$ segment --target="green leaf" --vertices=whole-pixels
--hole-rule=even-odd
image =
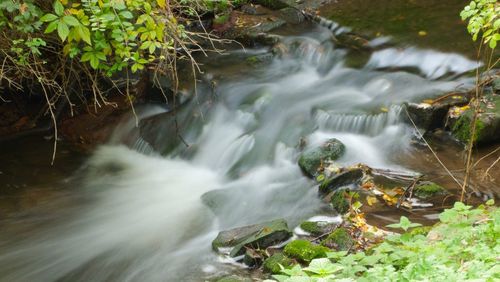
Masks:
[[[79,26],[80,24],[80,22],[73,16],[64,16],[62,19],[64,22],[65,23],[70,26]]]
[[[59,18],[55,15],[50,13],[47,14],[46,14],[40,18],[40,21],[45,22],[51,22]]]
[[[90,30],[87,27],[83,26],[79,26],[78,28],[78,32],[80,36],[83,41],[90,45],[92,45],[90,34]]]
[[[54,9],[55,13],[59,16],[62,16],[64,12],[64,7],[60,1],[56,0],[54,4]]]
[[[44,32],[45,33],[47,34],[52,32],[57,29],[58,25],[58,21],[54,21],[50,23],[49,23],[47,27]]]
[[[90,59],[90,61],[89,61],[92,68],[94,69],[98,69],[99,65],[99,59],[95,56],[91,56]]]
[[[57,24],[57,31],[60,38],[63,42],[65,41],[69,33],[69,29],[65,22],[59,21]]]
[[[387,227],[394,228],[400,228],[406,231],[410,228],[420,226],[422,225],[418,223],[413,223],[406,217],[401,215],[400,222],[398,222],[400,223],[387,225]]]
[[[492,38],[489,42],[489,46],[491,49],[495,49],[497,44],[497,41],[493,39]]]
[[[131,19],[133,18],[133,14],[129,11],[123,11],[118,14],[123,18],[127,19]]]
[[[319,258],[321,259],[316,259],[312,260],[309,266],[303,269],[305,271],[311,272],[317,274],[321,276],[324,276],[335,273],[343,269],[343,267],[337,264],[333,264],[328,258]]]
[[[82,55],[81,59],[81,62],[85,62],[90,60],[93,55],[93,53],[91,52],[86,52]]]

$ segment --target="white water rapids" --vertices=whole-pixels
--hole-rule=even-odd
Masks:
[[[186,117],[197,113],[197,102],[192,102],[178,123],[188,123],[187,130],[182,132],[190,148],[180,143],[165,156],[154,150],[175,137],[158,128],[147,132],[149,139],[141,137],[133,119],[121,125],[110,144],[97,149],[72,181],[75,191],[83,200],[75,207],[76,211],[46,226],[36,228],[26,236],[3,238],[0,242],[0,281],[199,281],[225,273],[233,267],[223,262],[211,249],[211,242],[219,231],[233,227],[279,218],[286,218],[291,228],[308,217],[328,213],[328,207],[318,199],[313,182],[304,177],[296,164],[301,139],[311,147],[334,136],[346,144],[347,152],[339,162],[343,164],[365,163],[378,168],[399,167],[396,157],[409,150],[413,129],[402,123],[400,118],[402,102],[432,97],[471,83],[460,75],[475,67],[474,63],[459,55],[411,48],[400,51],[390,49],[374,52],[365,68],[353,69],[345,66],[345,51],[337,49],[327,40],[328,31],[318,30],[309,34],[284,39],[289,53],[257,68],[246,66],[239,51],[227,57],[236,59],[242,68],[227,78],[224,73],[225,64],[206,72],[218,80],[217,96],[210,111],[194,121]],[[203,194],[215,190],[215,207],[209,208],[202,202]],[[421,72],[417,73],[385,69],[402,67],[414,67]],[[163,111],[153,107],[144,110],[144,116],[152,116]],[[198,95],[210,96],[209,90],[201,85]],[[455,79],[438,79],[449,74]],[[261,54],[262,50],[255,50],[253,54]]]

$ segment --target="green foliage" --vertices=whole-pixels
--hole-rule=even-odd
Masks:
[[[407,217],[403,216],[402,215],[399,222],[400,223],[387,225],[387,227],[394,228],[399,228],[405,230],[403,231],[407,231],[410,228],[421,226],[422,226],[421,224],[417,223],[412,223]]]
[[[500,29],[500,4],[495,0],[473,0],[460,13],[462,20],[468,20],[468,24],[467,29],[475,42],[481,34],[483,44],[488,44],[491,49],[495,49],[498,41],[500,40],[499,27]]]
[[[295,266],[292,270],[283,270],[281,275],[272,276],[277,281],[289,282],[298,281],[498,281],[500,277],[500,268],[497,263],[500,252],[500,210],[493,206],[493,202],[489,201],[485,206],[480,206],[475,209],[462,203],[456,203],[452,209],[448,209],[440,214],[440,223],[432,227],[427,236],[422,235],[422,232],[407,233],[389,236],[380,244],[365,252],[350,254],[346,252],[335,252],[327,254],[329,259],[322,258],[312,260],[308,267]],[[399,224],[392,226],[405,229],[416,226],[407,219],[402,218]]]

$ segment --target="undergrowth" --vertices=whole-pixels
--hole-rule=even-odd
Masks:
[[[404,233],[387,236],[383,242],[365,251],[350,253],[344,251],[327,253],[327,257],[312,260],[309,265],[305,266],[296,265],[292,268],[282,268],[281,273],[266,281],[295,282],[348,281],[499,281],[500,277],[500,235],[500,210],[492,205],[494,201],[490,200],[484,205],[474,208],[458,202],[451,209],[447,209],[439,215],[440,222],[429,229],[416,227],[420,224],[412,223],[405,217],[401,218],[400,223],[387,226],[402,229]]]

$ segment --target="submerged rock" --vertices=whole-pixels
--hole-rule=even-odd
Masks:
[[[286,221],[282,219],[276,220],[259,224],[235,228],[230,230],[220,232],[212,243],[212,246],[215,251],[220,251],[221,248],[232,248],[230,255],[232,257],[243,255],[246,248],[263,249],[287,240],[292,236],[292,232],[288,228]]]
[[[328,140],[320,146],[318,147],[311,148],[302,153],[299,159],[299,165],[305,174],[311,177],[315,177],[324,164],[331,162],[341,157],[345,152],[345,145],[337,139],[333,138]]]
[[[356,185],[360,184],[363,177],[364,176],[363,169],[359,168],[353,168],[340,173],[333,176],[325,180],[320,184],[319,188],[319,192],[324,195],[334,191],[341,187],[352,185]]]
[[[325,239],[321,242],[321,245],[327,247],[334,249],[338,251],[349,251],[354,246],[355,242],[350,235],[347,229],[343,228],[338,228],[333,232]]]
[[[431,198],[435,196],[441,195],[445,195],[449,193],[445,188],[433,182],[428,181],[424,181],[416,185],[413,191],[415,196],[422,199],[426,199]]]
[[[309,262],[314,259],[317,258],[325,257],[329,249],[323,246],[316,245],[307,240],[295,240],[286,245],[283,253],[289,257],[294,258],[302,262]]]
[[[271,256],[264,261],[263,266],[263,270],[268,273],[277,274],[281,272],[281,267],[288,268],[294,264],[293,260],[281,253],[276,253]]]

